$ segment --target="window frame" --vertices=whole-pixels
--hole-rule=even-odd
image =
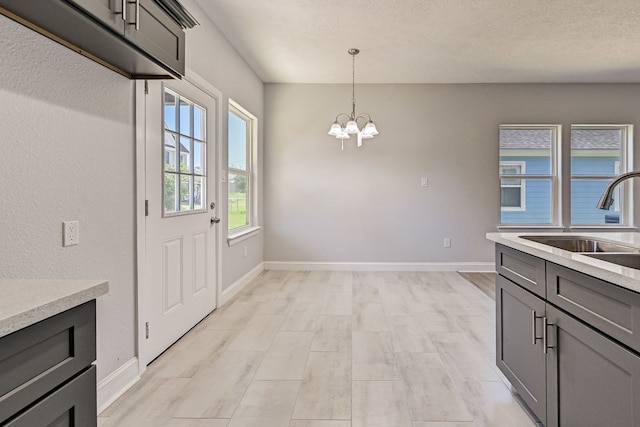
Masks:
[[[232,167],[229,163],[229,135],[227,135],[227,170],[226,174],[227,186],[227,215],[229,210],[229,189],[230,177],[233,175],[242,175],[247,177],[247,224],[229,230],[229,222],[227,222],[228,243],[230,246],[254,235],[259,231],[261,227],[258,223],[258,185],[257,174],[258,128],[258,119],[246,109],[232,99],[229,99],[228,105],[227,124],[231,113],[245,121],[247,125],[246,146],[246,169],[240,169]]]
[[[633,140],[634,136],[633,131],[635,127],[631,124],[571,124],[570,128],[570,132],[575,129],[596,130],[609,130],[614,129],[621,130],[623,135],[620,150],[620,160],[615,162],[614,170],[613,174],[583,174],[575,175],[570,169],[569,178],[569,183],[582,180],[605,180],[609,182],[619,175],[633,170]],[[620,212],[620,219],[619,223],[589,224],[573,223],[571,214],[568,219],[570,228],[626,228],[633,227],[633,180],[628,180],[620,184],[618,189],[622,194],[622,202],[615,197],[614,204],[609,212]],[[572,191],[574,190],[570,184],[569,198],[568,202],[571,210]],[[569,150],[571,160],[573,156],[573,150],[570,145]]]
[[[162,104],[161,108],[162,128],[162,136],[161,140],[163,145],[162,152],[162,217],[165,218],[196,214],[200,214],[208,211],[208,172],[207,153],[210,148],[207,136],[207,118],[209,113],[207,108],[163,83],[162,88]],[[175,97],[177,104],[175,115],[176,131],[167,128],[165,95],[168,92]],[[166,207],[166,180],[167,174],[175,176],[174,192],[176,199],[176,210],[167,212]],[[166,137],[167,133],[175,137],[175,143],[174,154],[176,167],[175,171],[166,171]],[[184,176],[190,177],[190,209],[181,211],[180,192],[181,179]],[[181,161],[180,147],[182,137],[190,140],[189,162],[191,166],[191,172],[183,172],[180,167]],[[181,99],[189,103],[190,117],[189,127],[191,135],[182,133],[180,127],[181,120],[180,115]],[[195,142],[203,144],[203,151],[201,155],[204,168],[203,173],[196,173],[194,161]],[[203,113],[201,119],[204,127],[201,131],[201,139],[195,137],[195,110],[197,106]],[[201,205],[200,209],[195,209],[194,190],[196,178],[200,178],[201,186]]]
[[[551,192],[550,199],[551,204],[550,223],[502,223],[501,217],[498,228],[502,229],[515,228],[556,228],[561,226],[562,210],[562,175],[561,171],[562,157],[562,124],[500,124],[498,130],[539,130],[543,129],[550,130],[552,134],[550,153],[550,174],[524,174],[513,175],[501,174],[500,165],[498,171],[498,176],[500,188],[502,188],[502,179],[521,179],[524,188],[527,180],[546,180],[550,181]],[[527,209],[504,209],[500,205],[500,212],[517,211],[524,211]],[[499,166],[502,162],[500,154],[500,147],[498,147],[498,156]],[[526,208],[526,199],[523,199],[522,203]],[[516,161],[503,161],[509,163],[513,163]],[[498,137],[498,144],[501,142]],[[526,196],[526,192],[522,193]]]

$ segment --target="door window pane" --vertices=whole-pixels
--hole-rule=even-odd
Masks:
[[[202,108],[196,105],[194,107],[194,138],[201,140],[204,140],[204,136],[205,132],[204,132],[206,120],[206,111]]]
[[[176,171],[176,155],[177,137],[174,133],[170,132],[165,132],[164,137],[164,152],[165,171]]]
[[[177,109],[176,106],[177,101],[177,97],[174,93],[169,90],[165,89],[164,94],[164,109],[163,113],[165,129],[170,130],[176,132],[178,131],[176,124]]]
[[[193,178],[193,204],[195,210],[203,209],[203,196],[205,189],[205,182],[202,177],[197,176]]]
[[[202,175],[205,169],[206,149],[204,143],[195,141],[193,144],[193,156],[194,166],[193,173],[197,175]]]
[[[177,207],[176,198],[176,184],[177,174],[169,173],[165,173],[164,180],[164,201],[165,213],[171,213],[176,212],[176,205]]]
[[[193,193],[192,188],[192,183],[193,177],[188,175],[181,175],[180,180],[180,211],[188,211],[193,209],[192,200]]]
[[[193,122],[192,112],[193,104],[187,100],[181,97],[180,100],[180,127],[179,132],[183,135],[192,136],[192,132]]]
[[[193,173],[192,166],[191,168],[192,162],[192,157],[191,142],[190,138],[180,137],[180,172],[183,173],[189,173],[189,174]]]

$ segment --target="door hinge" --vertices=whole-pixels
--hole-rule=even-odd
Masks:
[[[149,216],[149,205],[148,200],[145,200],[145,217],[148,216]]]
[[[149,322],[145,322],[145,338],[148,339],[149,339]]]
[[[148,95],[149,91],[148,84],[148,80],[145,80],[144,83],[145,94]]]

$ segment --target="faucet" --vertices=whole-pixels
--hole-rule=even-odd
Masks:
[[[609,210],[614,201],[612,196],[614,188],[621,182],[630,178],[636,177],[640,177],[640,171],[634,171],[626,173],[620,175],[609,183],[599,200],[597,208],[605,210]]]

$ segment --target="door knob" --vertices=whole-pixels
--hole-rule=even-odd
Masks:
[[[220,218],[216,217],[210,217],[212,218],[210,220],[211,224],[216,224],[220,222],[221,221]]]

